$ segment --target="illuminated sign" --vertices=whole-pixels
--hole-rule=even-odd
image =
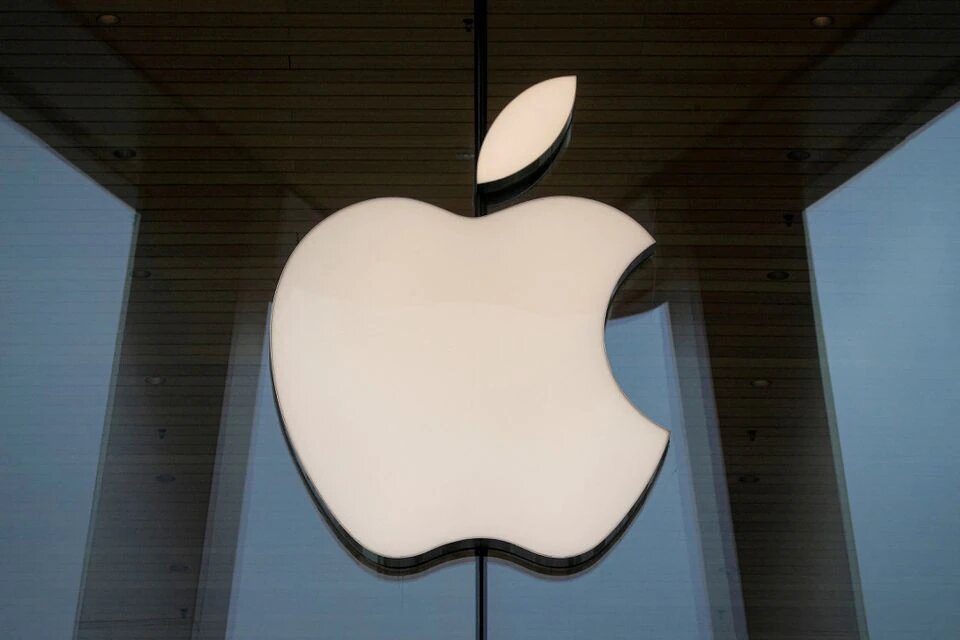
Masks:
[[[383,197],[351,205],[329,216],[304,237],[286,264],[276,292],[271,323],[271,359],[276,394],[290,448],[322,511],[350,550],[382,572],[416,571],[444,559],[482,549],[546,572],[572,572],[589,565],[624,531],[656,473],[667,447],[668,433],[643,416],[624,396],[609,368],[604,345],[604,327],[610,299],[623,274],[653,247],[653,238],[629,216],[605,204],[577,197],[549,197],[528,201],[480,218],[465,218],[420,201]],[[576,87],[575,77],[564,77],[534,85],[509,104],[490,129],[478,161],[478,186],[503,190],[528,178],[553,154],[568,131]]]

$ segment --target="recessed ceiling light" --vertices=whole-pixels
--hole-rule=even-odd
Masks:
[[[168,568],[170,572],[177,573],[185,573],[189,571],[189,566],[184,564],[178,563],[170,564]]]
[[[112,155],[116,158],[122,160],[127,160],[135,158],[137,154],[136,150],[129,148],[118,148],[113,150]]]
[[[811,19],[811,24],[818,28],[825,28],[830,26],[834,23],[834,19],[830,16],[817,16]]]
[[[746,484],[751,484],[759,482],[759,477],[755,475],[751,474],[747,474],[739,476],[739,482]]]
[[[98,16],[97,21],[100,25],[108,26],[112,26],[117,25],[120,21],[119,17],[114,14],[103,14]]]
[[[175,481],[175,476],[171,474],[160,474],[155,477],[156,481],[164,484],[171,483]]]
[[[147,269],[134,269],[132,273],[132,277],[139,279],[145,279],[151,277],[151,271]]]
[[[164,384],[166,382],[166,378],[162,376],[148,376],[144,378],[145,382],[150,385],[156,386]]]
[[[802,149],[794,149],[790,150],[786,153],[786,157],[790,160],[800,162],[809,160],[811,156],[810,152]]]
[[[766,379],[755,379],[750,382],[752,387],[757,388],[765,388],[770,386],[770,381]]]
[[[472,152],[459,152],[454,156],[459,160],[472,160],[475,158],[475,154]]]
[[[775,281],[783,281],[789,279],[789,272],[781,270],[775,270],[767,273],[766,277],[770,280]]]

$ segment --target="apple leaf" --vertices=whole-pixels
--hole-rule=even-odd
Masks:
[[[576,91],[576,76],[561,76],[544,81],[530,87],[521,93],[504,108],[495,120],[484,138],[477,164],[477,184],[510,182],[513,177],[523,175],[557,148],[567,131],[572,115]]]

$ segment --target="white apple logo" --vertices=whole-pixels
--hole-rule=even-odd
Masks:
[[[466,218],[409,198],[381,198],[353,204],[325,219],[303,238],[285,266],[275,296],[271,323],[271,358],[276,396],[291,451],[324,514],[352,552],[383,572],[416,571],[448,557],[469,553],[478,547],[546,572],[574,572],[592,563],[626,527],[657,472],[667,446],[668,433],[643,416],[623,395],[609,368],[604,346],[605,314],[618,281],[636,259],[654,245],[651,236],[626,214],[596,201],[571,197],[551,197],[529,201],[481,218]],[[556,78],[530,88],[511,103],[492,126],[478,164],[478,181],[489,184],[520,173],[561,137],[572,109],[575,78]],[[485,153],[488,147],[516,154]]]

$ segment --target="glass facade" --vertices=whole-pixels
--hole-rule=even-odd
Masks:
[[[280,272],[294,248],[314,226],[348,204],[385,195],[418,199],[467,217],[474,211],[475,117],[488,109],[490,122],[522,89],[553,76],[578,76],[571,137],[542,180],[512,203],[562,194],[612,205],[643,225],[656,239],[654,254],[625,278],[610,302],[603,346],[616,382],[632,404],[671,433],[670,447],[653,489],[623,536],[595,566],[574,576],[543,576],[493,556],[486,561],[487,638],[661,638],[734,640],[949,639],[960,637],[960,570],[952,547],[960,535],[957,411],[959,213],[960,4],[946,0],[755,0],[559,1],[521,0],[324,3],[301,0],[151,2],[21,0],[0,6],[0,474],[0,638],[159,639],[476,638],[476,562],[466,557],[405,577],[381,575],[353,559],[318,511],[284,440],[270,369],[268,321]],[[488,99],[475,104],[477,77]]]
[[[953,555],[943,553],[960,527],[960,511],[943,507],[944,494],[960,482],[953,418],[957,412],[957,382],[954,375],[958,344],[953,334],[960,298],[956,280],[950,274],[956,260],[952,249],[960,232],[957,216],[958,188],[950,167],[960,159],[960,110],[953,107],[858,176],[811,207],[807,213],[809,241],[815,277],[822,359],[832,403],[831,423],[845,488],[849,520],[845,530],[859,581],[864,616],[873,638],[898,638],[918,634],[930,637],[949,637],[960,625],[956,603],[960,600],[959,566]]]
[[[0,268],[3,333],[0,363],[0,391],[4,412],[3,481],[0,485],[0,503],[4,512],[2,566],[5,577],[0,588],[4,625],[11,637],[70,637],[83,578],[92,507],[95,503],[101,457],[116,376],[115,361],[126,298],[132,246],[138,214],[7,118],[0,120],[0,185]]]

